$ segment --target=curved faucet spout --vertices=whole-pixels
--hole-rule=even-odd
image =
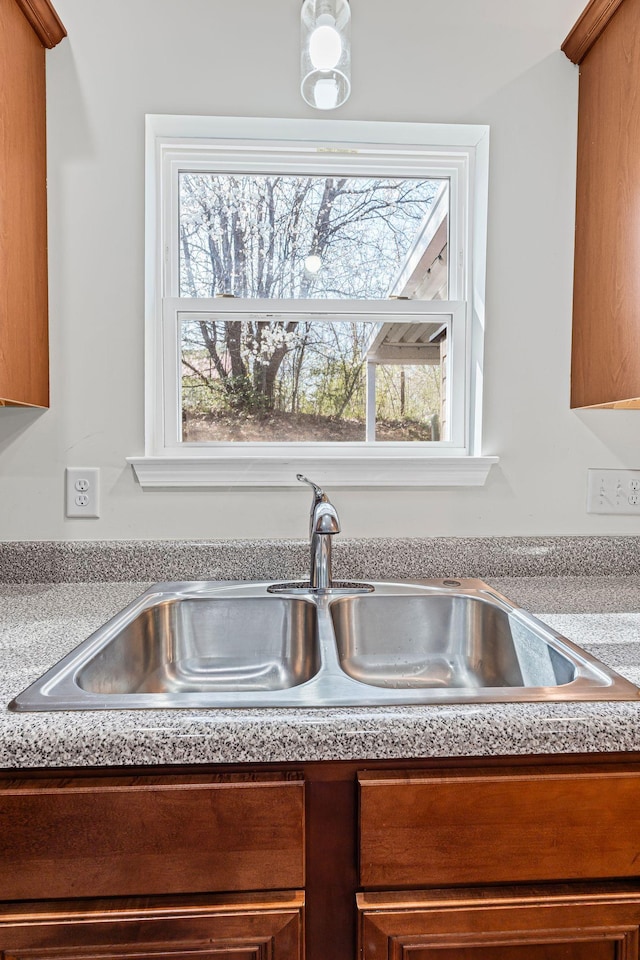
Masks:
[[[315,589],[325,589],[331,587],[332,583],[331,556],[331,537],[340,532],[340,524],[337,512],[322,489],[316,484],[301,474],[297,474],[297,479],[308,484],[313,490],[313,498],[310,517],[310,545],[311,549],[310,566],[310,586]]]
[[[311,534],[328,535],[334,535],[340,532],[339,518],[335,509],[329,501],[325,500],[317,504],[312,512],[311,525]]]

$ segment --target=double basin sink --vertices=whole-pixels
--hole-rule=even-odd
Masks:
[[[500,702],[638,699],[638,688],[478,580],[426,580],[414,583],[351,584],[315,592],[296,584],[193,582],[156,584],[101,628],[10,703],[17,711],[145,708],[304,707]]]

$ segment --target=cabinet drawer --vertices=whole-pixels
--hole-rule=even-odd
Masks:
[[[640,771],[609,769],[605,772],[583,767],[539,771],[535,768],[441,774],[419,773],[360,774],[360,882],[370,888],[463,885],[640,876]]]
[[[13,781],[0,789],[0,896],[1,900],[264,890],[301,888],[304,884],[304,783],[290,776],[269,775],[252,777],[171,777],[160,780],[149,777],[78,779],[71,781]]]

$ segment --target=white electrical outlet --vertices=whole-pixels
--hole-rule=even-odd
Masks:
[[[604,470],[588,469],[587,513],[602,514],[640,515],[640,470]]]
[[[66,468],[66,517],[75,517],[98,518],[100,513],[99,468]]]

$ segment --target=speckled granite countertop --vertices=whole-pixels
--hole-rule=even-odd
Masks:
[[[10,768],[195,763],[381,759],[632,751],[640,751],[640,702],[474,705],[262,710],[172,710],[23,713],[0,712],[0,768]],[[68,651],[144,590],[148,583],[0,583],[0,701],[4,705]],[[640,576],[483,577],[513,602],[526,608],[640,686]]]

